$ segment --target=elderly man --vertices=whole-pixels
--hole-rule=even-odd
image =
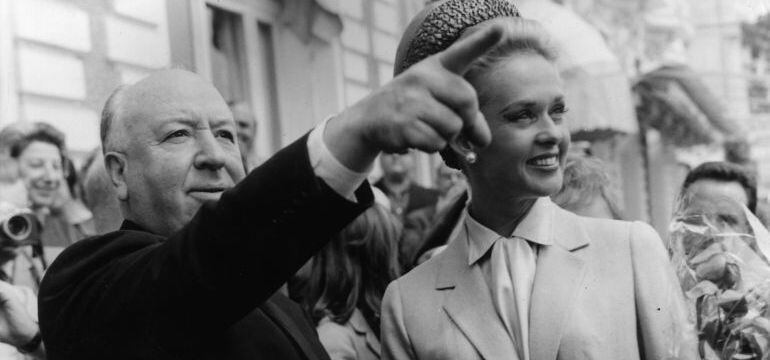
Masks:
[[[462,130],[480,148],[489,143],[491,135],[479,113],[475,91],[460,75],[473,60],[495,45],[502,35],[501,28],[489,28],[428,59],[290,145],[244,178],[232,114],[216,90],[196,75],[178,70],[164,71],[114,93],[105,106],[102,121],[102,138],[107,172],[116,191],[125,221],[119,231],[82,241],[68,248],[49,269],[40,290],[40,316],[43,338],[51,359],[327,359],[312,329],[297,306],[274,292],[334,234],[372,203],[372,194],[364,177],[381,151],[401,152],[414,147],[428,152],[441,149]]]

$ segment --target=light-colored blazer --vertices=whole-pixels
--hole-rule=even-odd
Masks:
[[[550,203],[555,209],[552,236],[554,245],[542,247],[538,255],[529,315],[529,338],[530,360],[581,359],[694,359],[696,354],[695,333],[688,316],[681,291],[660,238],[648,224],[579,217]],[[454,237],[446,250],[389,285],[383,300],[382,323],[383,359],[510,359],[515,350],[514,346],[494,308],[489,289],[478,264],[468,265],[468,246],[464,236]]]
[[[369,326],[361,312],[357,309],[355,309],[350,319],[344,325],[338,324],[333,321],[328,317],[324,317],[318,324],[317,329],[320,341],[329,354],[331,360],[380,360],[380,343],[376,335]]]

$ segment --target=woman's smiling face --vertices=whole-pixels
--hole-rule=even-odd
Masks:
[[[20,154],[18,158],[19,164],[19,174],[24,181],[27,188],[29,199],[33,207],[44,207],[53,205],[58,196],[60,186],[64,186],[64,175],[61,152],[57,146],[48,142],[38,141],[32,141]]]
[[[562,81],[554,64],[537,53],[525,50],[516,52],[485,70],[480,70],[469,79],[479,94],[480,108],[488,123],[492,134],[492,143],[480,152],[476,163],[466,166],[471,183],[514,198],[532,198],[546,196],[556,193],[562,186],[566,152],[570,141],[570,135],[564,121],[566,109]]]

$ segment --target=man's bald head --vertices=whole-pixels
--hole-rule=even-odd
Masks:
[[[155,73],[135,84],[118,89],[108,100],[103,113],[101,128],[107,172],[116,190],[124,217],[157,234],[168,235],[178,230],[189,221],[204,201],[217,200],[223,191],[231,187],[244,176],[236,138],[236,129],[230,109],[213,85],[196,74],[182,70],[164,70]]]
[[[136,116],[136,111],[143,112],[148,104],[157,104],[189,94],[192,89],[207,93],[207,97],[218,100],[225,104],[224,100],[212,84],[193,72],[180,69],[168,69],[158,71],[132,85],[122,85],[116,88],[107,100],[102,112],[100,128],[100,135],[104,151],[117,150],[124,148],[128,133],[126,119]]]
[[[123,94],[127,86],[118,86],[111,94],[106,101],[101,114],[100,131],[100,138],[102,145],[103,153],[112,150],[116,150],[114,147],[114,140],[110,138],[110,134],[113,129],[113,124],[117,116]]]

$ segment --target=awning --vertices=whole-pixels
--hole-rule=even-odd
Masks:
[[[532,0],[524,0],[516,3],[523,17],[538,21],[546,28],[559,51],[558,65],[565,83],[567,102],[569,108],[568,123],[574,139],[592,140],[620,133],[638,133],[638,125],[632,99],[631,85],[621,66],[619,61],[609,48],[600,33],[591,25],[579,16],[563,6],[548,1]]]
[[[742,134],[745,130],[740,123],[728,117],[725,108],[721,102],[707,86],[703,82],[698,74],[693,71],[690,67],[683,65],[676,66],[665,66],[647,74],[646,77],[652,77],[660,79],[666,79],[678,83],[707,117],[711,124],[726,136],[736,136]]]
[[[721,104],[719,100],[706,86],[692,69],[683,65],[664,66],[643,76],[634,87],[634,91],[638,94],[640,101],[637,108],[640,124],[660,130],[665,139],[676,145],[683,146],[720,142],[726,139],[743,139],[745,131],[741,124],[727,117],[725,108]]]
[[[329,42],[339,36],[342,31],[343,25],[335,3],[329,0],[285,0],[283,3],[283,8],[281,17],[284,24],[290,28],[304,43],[308,43],[313,37]]]

